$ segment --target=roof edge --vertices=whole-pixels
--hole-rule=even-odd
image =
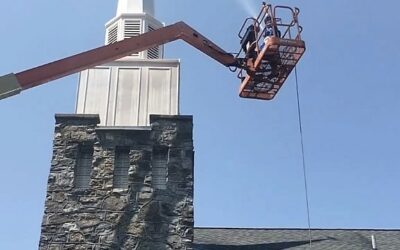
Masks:
[[[194,227],[194,229],[205,229],[210,230],[214,229],[219,230],[266,230],[264,231],[271,230],[300,230],[308,231],[310,229],[306,228],[260,228],[256,227],[254,228],[242,227],[244,228],[236,227]],[[312,231],[400,231],[400,229],[380,228],[311,228]]]

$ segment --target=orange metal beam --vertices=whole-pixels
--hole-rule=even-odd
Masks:
[[[10,74],[0,78],[0,99],[19,93],[22,90],[28,89],[66,76],[99,65],[148,49],[180,39],[188,43],[227,67],[232,66],[238,66],[237,60],[232,54],[228,53],[185,23],[180,21],[178,23],[145,33],[144,34],[94,49],[53,62],[15,74]],[[14,82],[9,84],[5,82],[11,79]],[[3,88],[1,84],[4,84]]]

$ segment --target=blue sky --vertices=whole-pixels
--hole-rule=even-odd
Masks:
[[[400,110],[398,71],[400,67],[400,35],[398,30],[400,2],[392,0],[377,2],[372,0],[332,1],[308,0],[272,1],[272,3],[298,6],[301,10],[300,21],[304,28],[303,36],[308,49],[298,68],[311,210],[312,227],[329,228],[400,228],[400,201],[399,197],[400,183]],[[294,77],[289,78],[274,101],[267,102],[242,99],[237,94],[239,82],[230,71],[182,42],[177,42],[166,47],[166,57],[182,59],[181,86],[181,114],[192,114],[194,118],[196,160],[195,165],[195,222],[197,226],[224,227],[307,227],[307,222],[304,195]],[[2,175],[0,186],[0,249],[35,249],[38,243],[51,155],[55,113],[73,113],[78,75],[73,75],[0,102],[1,123],[0,164]],[[104,24],[115,15],[117,1],[69,1],[65,0],[51,1],[3,0],[0,5],[3,11],[0,20],[1,45],[0,75],[16,72],[95,47],[104,43]],[[248,8],[236,0],[200,1],[188,0],[156,0],[156,16],[167,24],[183,20],[227,50],[234,52],[239,48],[237,33],[244,19],[252,8],[258,9],[261,1],[246,1]]]

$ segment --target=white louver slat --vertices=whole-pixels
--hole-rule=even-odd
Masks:
[[[147,58],[150,59],[159,59],[160,55],[160,48],[158,45],[157,47],[151,48],[148,50],[147,54]],[[156,29],[151,26],[148,26],[148,31],[151,32],[149,31],[153,31]]]
[[[141,33],[141,20],[125,20],[124,33],[124,39],[140,35]],[[139,53],[133,53],[132,56],[139,56]]]
[[[117,42],[118,38],[118,25],[115,25],[109,29],[108,32],[107,40],[107,44],[111,44]]]
[[[125,20],[125,26],[124,37],[127,38],[128,38],[140,35],[141,31],[141,20]]]

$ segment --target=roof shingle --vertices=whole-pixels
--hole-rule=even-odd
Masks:
[[[304,250],[309,249],[309,234],[308,229],[251,229],[207,228],[195,228],[194,233],[194,250],[275,250],[282,250],[286,249],[295,250]],[[372,243],[371,236],[374,235],[379,250],[400,250],[400,230],[384,230],[342,229],[312,229],[312,243],[313,249],[334,250],[363,250],[372,249]]]

